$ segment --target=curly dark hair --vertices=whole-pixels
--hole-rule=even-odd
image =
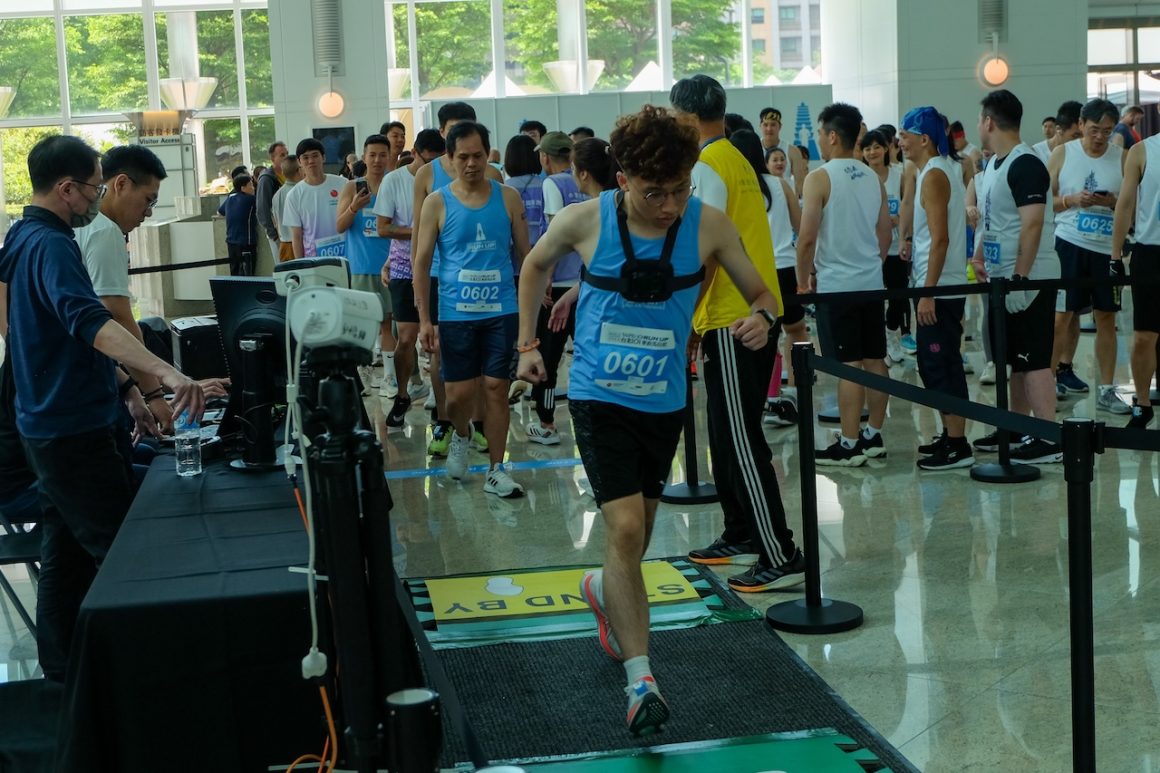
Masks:
[[[611,134],[611,145],[615,159],[627,176],[642,178],[654,184],[660,184],[687,179],[700,155],[698,130],[692,126],[678,121],[674,113],[662,107],[646,104],[639,112],[620,116]]]

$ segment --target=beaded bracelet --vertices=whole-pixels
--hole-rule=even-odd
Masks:
[[[537,349],[540,344],[539,338],[535,338],[522,345],[518,345],[515,347],[518,353],[522,354],[524,353],[528,353]]]

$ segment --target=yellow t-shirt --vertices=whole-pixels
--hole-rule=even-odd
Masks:
[[[728,192],[726,213],[739,232],[744,248],[767,287],[778,303],[780,313],[782,301],[775,267],[772,241],[765,209],[765,202],[754,170],[741,154],[728,140],[721,139],[711,143],[702,150],[700,160],[712,168],[723,181]],[[724,270],[717,270],[694,312],[693,327],[700,336],[707,331],[730,326],[733,322],[750,315],[750,306]]]

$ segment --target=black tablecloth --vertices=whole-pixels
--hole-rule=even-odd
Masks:
[[[59,770],[74,773],[86,771],[259,771],[274,763],[288,764],[302,752],[319,752],[322,735],[318,690],[301,678],[301,661],[310,639],[305,575],[287,568],[306,565],[306,535],[284,472],[245,474],[216,464],[195,478],[178,478],[171,455],[156,459],[81,609],[65,691],[59,739]]]

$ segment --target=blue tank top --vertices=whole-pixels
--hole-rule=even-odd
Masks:
[[[462,204],[453,194],[449,185],[439,189],[445,208],[444,223],[438,242],[442,255],[439,273],[439,320],[444,321],[471,321],[518,313],[511,254],[511,221],[504,204],[502,185],[490,179],[491,192],[486,204],[479,208],[470,208]]]
[[[576,283],[579,279],[582,265],[582,260],[579,254],[573,251],[567,254],[557,263],[551,280],[553,285],[568,285]],[[564,206],[588,200],[590,197],[580,191],[571,172],[553,174],[549,177],[557,187],[562,195]],[[547,215],[543,220],[543,230],[548,228]]]
[[[356,215],[352,224],[346,232],[346,255],[352,275],[378,275],[386,261],[388,256],[391,240],[379,237],[377,232],[376,217],[374,210],[377,194],[371,196],[367,206]]]
[[[433,172],[431,190],[432,192],[440,190],[451,183],[452,179],[448,173],[444,170],[440,157],[431,163]],[[440,264],[441,255],[438,242],[434,249],[430,273],[430,277],[438,277]]]
[[[683,409],[686,401],[685,351],[700,285],[676,291],[666,302],[652,304],[627,302],[618,292],[600,290],[585,282],[581,287],[576,312],[575,347],[568,397],[613,403],[647,413],[666,413]],[[605,191],[600,198],[600,221],[598,241],[587,271],[594,275],[618,277],[625,259],[618,232],[615,191]],[[700,270],[699,241],[700,199],[690,198],[680,225],[671,260],[676,277]],[[659,260],[665,238],[646,239],[630,234],[637,260]]]

